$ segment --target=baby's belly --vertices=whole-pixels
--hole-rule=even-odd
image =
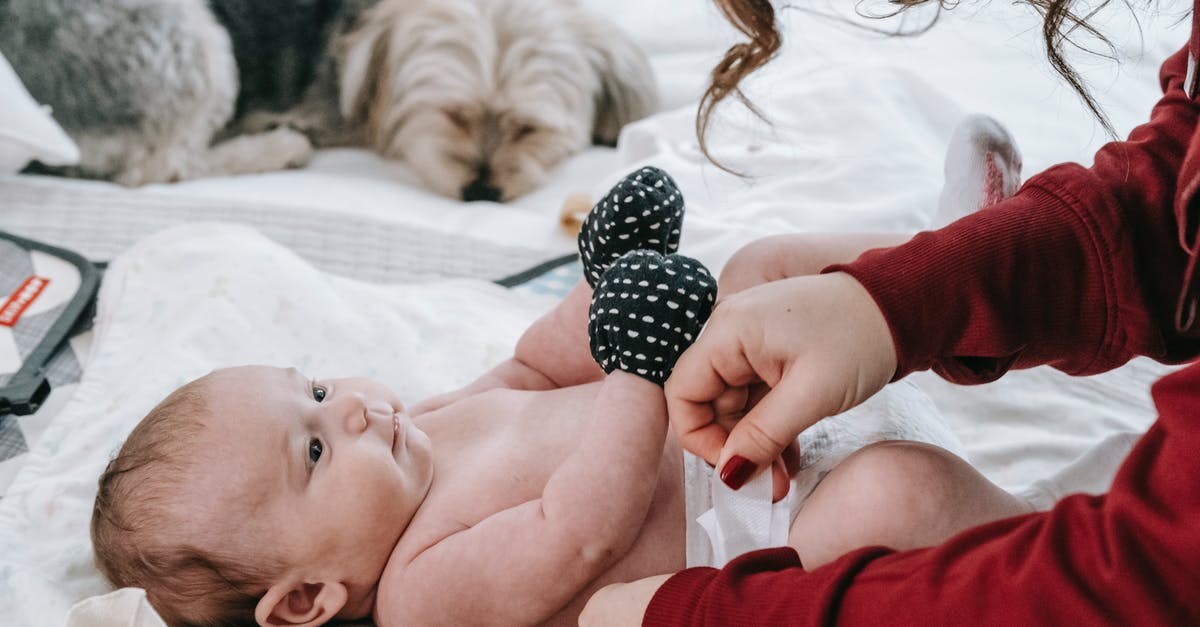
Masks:
[[[413,520],[413,526],[437,525],[441,521],[457,521],[471,525],[501,511],[541,497],[547,481],[576,448],[592,419],[591,408],[599,386],[587,385],[546,392],[524,393],[507,391],[483,396],[475,402],[460,402],[454,415],[427,430],[434,444],[435,481],[420,520]],[[682,452],[669,430],[657,479],[649,476],[646,481],[658,481],[655,496],[641,529],[629,530],[637,535],[630,550],[588,586],[580,590],[575,599],[546,624],[576,624],[579,613],[594,591],[605,585],[680,570],[686,566],[686,544],[685,497]],[[521,472],[496,473],[496,468],[521,468]],[[462,528],[458,526],[444,530],[449,533]],[[598,469],[605,461],[596,459]]]

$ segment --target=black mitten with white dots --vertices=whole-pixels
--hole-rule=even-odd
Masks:
[[[669,376],[679,356],[695,340],[714,306],[718,283],[700,262],[678,254],[664,255],[654,251],[636,250],[624,254],[604,272],[594,289],[588,326],[592,356],[607,374],[619,369],[662,385]]]
[[[673,253],[678,249],[684,209],[683,197],[674,181],[666,172],[650,165],[632,172],[610,190],[593,208],[583,222],[578,238],[578,244],[586,281],[594,288],[607,268],[619,257],[632,250],[650,250],[665,254]]]

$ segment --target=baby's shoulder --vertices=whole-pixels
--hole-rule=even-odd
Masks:
[[[580,405],[589,404],[595,397],[599,388],[598,382],[566,387],[541,390],[522,390],[507,388],[494,388],[464,397],[438,411],[437,421],[444,422],[475,423],[480,420],[487,424],[489,430],[495,430],[506,424],[520,424],[528,421],[554,417],[558,415],[577,411]]]

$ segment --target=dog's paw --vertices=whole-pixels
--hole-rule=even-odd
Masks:
[[[596,285],[589,313],[588,329],[592,356],[607,374],[619,369],[661,385],[669,376],[679,356],[693,343],[710,314],[715,303],[717,282],[699,261],[678,254],[664,255],[654,251],[636,250],[627,253],[611,264]]]
[[[674,181],[665,171],[648,165],[632,172],[610,190],[592,209],[583,222],[578,238],[578,245],[586,279],[593,288],[609,266],[624,254],[636,250],[650,250],[665,254],[672,253],[678,249],[684,210],[683,197]]]
[[[206,170],[213,175],[232,175],[257,173],[302,167],[309,163],[314,153],[313,145],[305,135],[292,129],[280,127],[270,131],[251,135],[240,135],[220,143],[210,149],[207,155]]]
[[[305,167],[311,160],[314,153],[313,145],[305,134],[289,127],[279,127],[259,135],[263,142],[262,149],[265,155],[270,155],[267,159],[272,159],[278,165],[274,169],[291,169]]]

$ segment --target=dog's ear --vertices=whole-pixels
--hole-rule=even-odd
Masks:
[[[579,13],[573,21],[574,31],[589,53],[589,61],[600,80],[600,90],[595,96],[596,107],[593,128],[593,142],[600,144],[614,145],[622,126],[654,113],[659,105],[657,83],[645,54],[633,40],[610,21],[590,13]]]
[[[334,51],[338,61],[338,79],[339,109],[344,118],[354,124],[362,124],[369,120],[371,103],[377,101],[377,95],[386,88],[391,71],[388,56],[388,48],[395,22],[386,13],[387,7],[396,3],[386,3],[364,13],[354,29],[341,36]]]

